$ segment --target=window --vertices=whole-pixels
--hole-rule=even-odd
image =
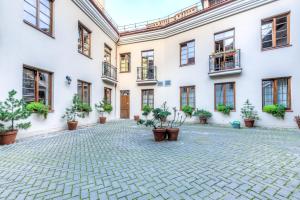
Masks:
[[[90,104],[90,88],[91,84],[90,83],[79,80],[78,79],[77,93],[79,97],[80,100],[85,103]]]
[[[24,21],[29,24],[49,35],[52,35],[53,29],[52,31],[53,17],[53,1],[55,0],[24,0]]]
[[[278,104],[285,106],[289,111],[291,108],[291,78],[279,78],[275,79],[267,79],[262,81],[263,101],[263,107],[267,105]]]
[[[106,101],[106,102],[111,104],[112,102],[112,89],[108,88],[104,88],[104,101]]]
[[[214,37],[215,41],[215,53],[223,52],[227,52],[233,50],[234,50],[234,39],[235,31],[233,28],[232,30],[224,31],[225,32],[216,33]]]
[[[289,14],[285,14],[270,18],[262,20],[262,25],[261,29],[262,33],[261,32],[262,38],[262,49],[274,48],[278,47],[282,47],[290,44],[290,14],[288,13]]]
[[[191,41],[180,44],[180,51],[181,57],[180,64],[181,66],[195,64],[195,40]]]
[[[79,36],[78,39],[78,52],[86,56],[91,57],[91,31],[84,26],[84,25],[79,22],[78,29]]]
[[[152,108],[154,108],[154,91],[153,89],[150,89],[146,90],[142,90],[142,110],[144,106],[147,105],[151,107]]]
[[[23,98],[26,103],[37,102],[41,102],[46,105],[49,106],[49,109],[52,109],[52,79],[53,75],[52,73],[25,66],[24,65],[23,72]]]
[[[142,67],[145,68],[153,67],[154,65],[154,50],[149,50],[147,51],[142,51]]]
[[[181,87],[180,90],[180,109],[181,109],[185,106],[190,106],[194,108],[196,107],[195,104],[195,86],[189,86],[187,87]]]
[[[121,54],[120,57],[120,72],[129,72],[130,70],[131,54],[129,53],[123,53],[125,54]]]
[[[232,110],[235,110],[235,83],[217,83],[219,84],[215,84],[215,108],[216,110],[218,105],[222,105],[231,106]]]
[[[107,45],[105,43],[104,52],[104,60],[106,63],[111,64],[111,53],[112,49]]]

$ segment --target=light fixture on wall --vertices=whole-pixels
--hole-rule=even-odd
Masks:
[[[71,85],[72,79],[70,76],[66,76],[66,81],[68,85]]]

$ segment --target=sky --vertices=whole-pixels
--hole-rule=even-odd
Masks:
[[[106,10],[118,25],[125,25],[155,19],[167,16],[168,15],[181,9],[191,5],[200,1],[201,0],[105,0]]]

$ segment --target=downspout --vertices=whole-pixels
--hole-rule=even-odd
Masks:
[[[118,39],[115,44],[116,53],[115,54],[115,59],[116,67],[117,79],[118,81],[118,43],[120,39],[118,37]],[[114,86],[115,92],[115,98],[114,102],[115,100],[115,106],[114,104],[115,109],[113,110],[115,110],[114,114],[116,119],[118,118],[117,115],[117,82]],[[119,36],[120,38],[120,35]]]

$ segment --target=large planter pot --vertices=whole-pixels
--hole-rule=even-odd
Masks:
[[[200,124],[207,124],[207,118],[204,118],[200,117],[199,120],[200,120]]]
[[[295,119],[300,130],[300,118],[297,118]]]
[[[78,121],[69,121],[67,122],[68,126],[68,130],[76,130],[77,129]]]
[[[101,124],[105,124],[106,122],[106,117],[100,117],[99,120],[100,125]]]
[[[139,115],[135,115],[134,118],[135,121],[139,121],[140,120],[140,116]]]
[[[165,139],[166,133],[166,129],[162,129],[164,128],[160,129],[153,129],[154,138],[156,142],[164,141]]]
[[[16,137],[18,130],[14,130],[12,131],[7,131],[3,133],[0,133],[0,145],[7,145],[15,143]]]
[[[249,128],[253,128],[254,126],[255,120],[245,119],[244,122],[246,127]]]
[[[179,128],[168,128],[167,130],[168,140],[171,141],[177,141],[179,133]]]

